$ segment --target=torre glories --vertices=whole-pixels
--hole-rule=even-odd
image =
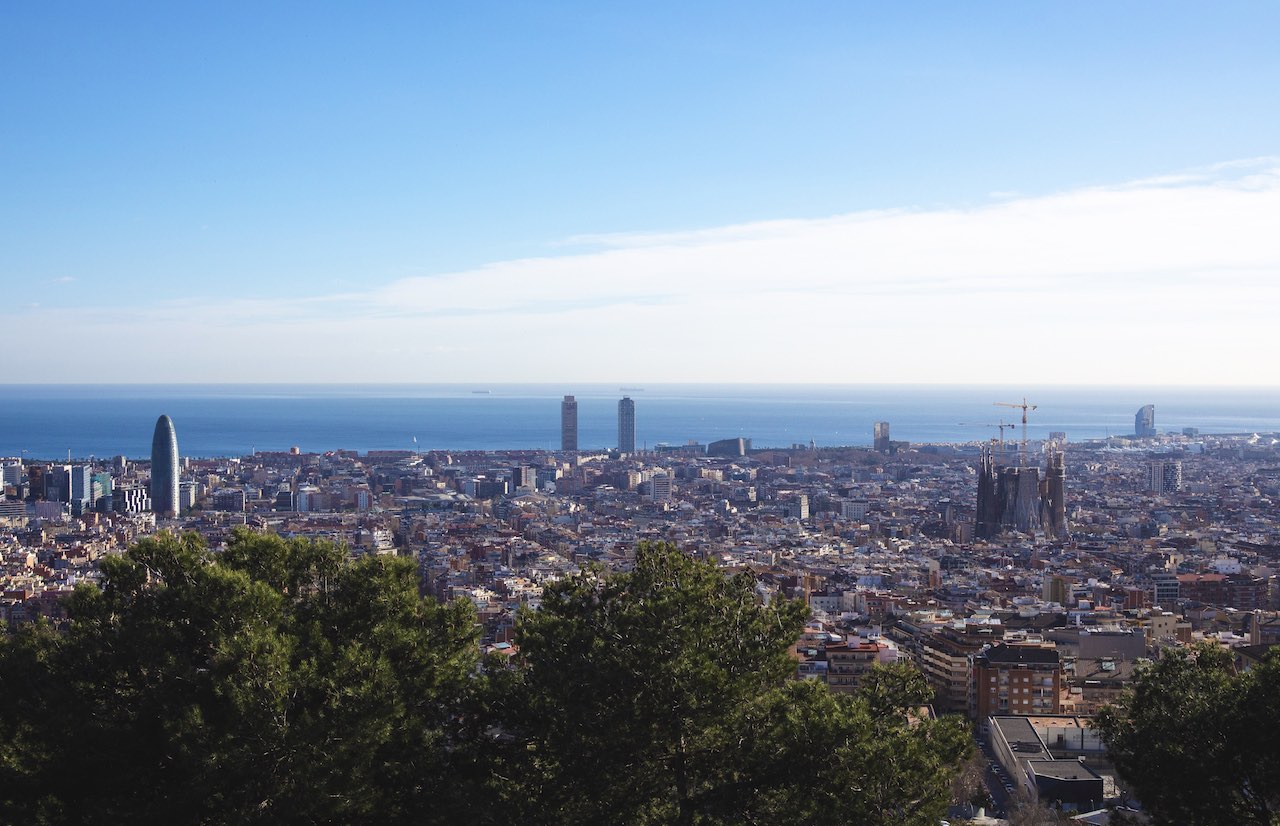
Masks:
[[[150,493],[152,508],[157,517],[174,517],[178,516],[179,498],[178,448],[174,424],[168,415],[161,415],[156,423],[152,443]]]

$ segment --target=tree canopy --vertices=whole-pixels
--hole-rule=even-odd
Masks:
[[[806,613],[798,602],[758,600],[750,575],[728,575],[665,544],[642,545],[629,573],[608,575],[594,568],[547,587],[540,610],[524,612],[517,623],[518,657],[481,663],[474,612],[468,602],[444,605],[420,596],[415,568],[407,559],[349,556],[329,543],[241,532],[220,552],[210,552],[196,536],[157,535],[103,561],[101,586],[79,586],[69,603],[66,629],[34,626],[0,641],[0,821],[43,823],[392,823],[479,822],[663,824],[798,823],[934,824],[945,809],[951,775],[970,748],[965,726],[956,720],[933,721],[914,713],[929,695],[921,676],[906,667],[876,670],[860,693],[838,696],[819,683],[796,682],[790,653]]]
[[[143,538],[125,555],[104,558],[102,587],[78,586],[68,607],[71,620],[65,633],[39,627],[10,639],[0,650],[0,820],[85,823],[156,822],[426,822],[446,819],[456,787],[449,744],[477,657],[473,618],[468,608],[419,598],[416,571],[408,560],[366,557],[348,563],[344,550],[330,544],[237,531],[224,554],[214,556],[195,535]]]
[[[1118,770],[1158,825],[1207,826],[1246,824],[1269,826],[1280,822],[1280,653],[1273,651],[1258,667],[1236,674],[1228,651],[1209,643],[1190,648],[1170,650],[1158,661],[1140,671],[1119,705],[1105,708],[1096,721]]]
[[[512,696],[524,702],[508,716],[520,753],[533,756],[524,767],[524,799],[539,801],[525,816],[546,823],[935,823],[945,811],[950,773],[970,747],[965,727],[956,721],[933,722],[910,716],[930,695],[919,673],[905,667],[875,671],[860,695],[833,695],[823,684],[794,682],[795,664],[789,653],[808,613],[804,604],[783,600],[761,604],[749,574],[728,576],[708,563],[695,561],[668,544],[641,544],[632,572],[607,576],[593,569],[549,587],[538,612],[525,615],[517,628],[524,665]]]

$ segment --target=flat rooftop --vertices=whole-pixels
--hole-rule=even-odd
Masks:
[[[1084,728],[1091,728],[1091,719],[1072,715],[1038,715],[1016,718],[1026,720],[1031,726],[1044,728],[1051,727]]]
[[[1101,776],[1079,761],[1050,759],[1046,760],[1033,759],[1028,761],[1027,764],[1037,776],[1066,781],[1102,780]]]
[[[1008,743],[1011,750],[1020,758],[1037,758],[1052,759],[1050,754],[1033,726],[1026,717],[992,717],[992,721],[1000,736]]]

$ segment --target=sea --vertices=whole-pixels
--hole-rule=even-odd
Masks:
[[[360,384],[0,385],[0,456],[53,460],[148,456],[155,420],[164,413],[173,419],[182,456],[225,457],[297,447],[306,452],[336,450],[474,450],[559,449],[561,397],[571,393],[579,402],[579,444],[583,450],[608,449],[617,442],[617,400],[625,395],[636,401],[637,444],[650,447],[748,437],[756,448],[814,444],[821,447],[870,445],[874,422],[889,421],[892,439],[918,443],[983,442],[998,435],[1000,422],[1019,424],[1005,439],[1018,438],[1022,410],[1001,405],[1029,403],[1028,436],[1034,440],[1062,430],[1071,441],[1132,434],[1136,409],[1154,403],[1157,429],[1167,433],[1195,427],[1202,433],[1280,433],[1280,388],[1134,387],[1018,387],[983,385],[648,384],[641,386],[566,384]]]

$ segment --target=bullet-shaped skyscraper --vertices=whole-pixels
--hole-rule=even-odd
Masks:
[[[161,415],[156,423],[152,442],[150,494],[153,512],[158,516],[177,516],[179,507],[178,449],[175,430],[172,421],[168,415]]]
[[[561,410],[561,451],[578,451],[578,422],[577,403],[573,395],[565,395],[562,401]]]
[[[636,442],[635,415],[635,402],[627,396],[618,401],[618,450],[623,453],[634,453]]]

